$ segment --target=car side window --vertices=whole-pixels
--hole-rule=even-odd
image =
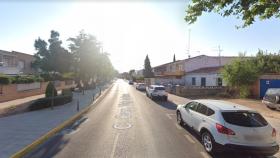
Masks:
[[[202,114],[207,115],[207,106],[203,105],[204,104],[199,104],[196,110],[197,112]]]
[[[194,111],[195,111],[197,107],[197,103],[195,102],[192,102],[188,103],[185,107],[186,109],[190,109]]]
[[[207,111],[206,115],[209,116],[213,115],[215,112],[215,111],[210,108],[208,108]]]

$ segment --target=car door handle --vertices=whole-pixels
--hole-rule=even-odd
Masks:
[[[207,120],[203,119],[202,118],[202,122],[205,122]]]

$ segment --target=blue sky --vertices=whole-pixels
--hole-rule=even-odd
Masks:
[[[52,29],[59,32],[66,48],[68,44],[66,39],[77,35],[80,30],[84,29],[85,31],[94,35],[103,43],[104,50],[108,52],[115,68],[122,72],[131,69],[139,69],[143,68],[144,59],[147,53],[150,58],[152,66],[154,66],[172,61],[175,52],[177,59],[182,59],[187,58],[188,38],[189,29],[191,30],[190,39],[191,56],[202,55],[218,55],[217,47],[220,45],[223,51],[220,55],[229,56],[238,55],[239,52],[247,52],[247,55],[253,55],[260,49],[276,52],[279,52],[280,19],[274,19],[263,21],[256,21],[253,25],[243,29],[236,29],[235,26],[243,23],[233,17],[225,18],[213,13],[203,14],[194,25],[189,25],[184,21],[185,9],[187,5],[187,1],[161,2],[151,1],[153,2],[132,2],[122,1],[116,2],[108,1],[102,2],[92,1],[94,2],[84,1],[79,3],[62,1],[60,2],[40,2],[30,1],[23,3],[17,1],[7,2],[0,2],[0,50],[13,50],[33,54],[35,53],[33,45],[36,38],[40,37],[47,40]]]

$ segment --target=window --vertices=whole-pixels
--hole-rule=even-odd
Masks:
[[[197,103],[195,102],[191,102],[187,104],[185,108],[188,109],[194,110],[195,111],[197,107]]]
[[[196,84],[196,78],[194,77],[192,77],[192,85],[195,86]]]
[[[215,111],[210,108],[208,108],[207,111],[206,115],[209,116],[213,115],[215,112]]]
[[[222,86],[222,78],[217,78],[217,86]]]
[[[155,87],[155,90],[165,90],[165,88],[163,87]]]
[[[196,110],[197,112],[202,114],[206,115],[207,111],[207,107],[205,105],[201,104],[199,104]]]
[[[3,94],[3,87],[0,83],[0,94]]]
[[[222,115],[225,121],[228,123],[235,125],[246,127],[262,127],[268,125],[267,121],[258,113],[246,111],[240,111],[236,112],[222,112]]]
[[[207,78],[203,77],[201,79],[201,87],[205,87],[206,85],[206,79]]]

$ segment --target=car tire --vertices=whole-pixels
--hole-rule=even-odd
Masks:
[[[213,137],[208,131],[204,131],[201,135],[202,145],[203,145],[206,152],[210,154],[211,154],[211,155],[216,153],[215,141]]]
[[[164,101],[168,101],[168,97],[166,95],[164,98]]]
[[[177,123],[182,126],[184,124],[181,116],[181,113],[178,111],[176,114],[177,118],[176,116],[177,120]]]

